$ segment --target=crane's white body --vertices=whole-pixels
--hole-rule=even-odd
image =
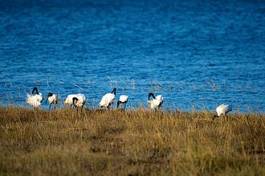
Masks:
[[[56,94],[52,94],[52,96],[49,96],[48,99],[48,103],[51,104],[57,104],[58,100],[58,96]]]
[[[74,97],[78,99],[76,103],[75,104],[76,107],[82,107],[84,106],[86,102],[86,98],[84,94],[80,94],[81,93],[77,94],[72,94],[68,95],[64,102],[65,106],[66,105],[72,106],[73,104],[73,99]]]
[[[120,103],[126,103],[128,100],[128,96],[126,95],[120,95],[119,99]]]
[[[51,110],[53,104],[53,106],[54,110],[55,108],[55,106],[58,102],[58,98],[57,94],[52,93],[48,93],[47,102],[48,100],[49,106],[49,110]]]
[[[128,102],[128,96],[126,95],[120,95],[119,99],[117,103],[117,108],[121,107],[120,106],[125,110],[127,102]]]
[[[156,98],[148,100],[148,105],[150,109],[154,110],[160,108],[163,103],[163,96],[162,95],[158,95],[156,96],[154,97]]]
[[[223,115],[226,116],[227,113],[231,111],[232,111],[232,106],[230,105],[224,104],[219,105],[216,109],[217,116],[221,117],[219,116]]]
[[[34,108],[37,108],[41,106],[41,101],[42,103],[43,98],[41,93],[37,94],[33,94],[35,95],[29,94],[27,94],[27,98],[26,102]]]
[[[100,107],[109,108],[113,103],[115,99],[115,94],[113,93],[108,93],[104,95],[101,100],[99,104]]]

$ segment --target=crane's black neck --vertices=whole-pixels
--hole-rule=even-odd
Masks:
[[[39,94],[39,92],[37,88],[38,87],[34,87],[32,91],[32,93],[33,95],[38,94]]]
[[[111,93],[115,95],[116,95],[116,88],[114,88]]]
[[[76,102],[77,104],[78,98],[74,97],[73,97],[72,101],[73,99],[73,103],[72,103],[74,107],[77,107]]]
[[[148,100],[151,100],[151,96],[154,100],[155,98],[155,97],[153,93],[149,93],[148,96]]]

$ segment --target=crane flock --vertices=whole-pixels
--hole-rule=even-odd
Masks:
[[[64,105],[73,108],[79,108],[83,109],[84,106],[86,102],[86,98],[84,94],[79,93],[77,94],[68,94],[64,101]],[[38,87],[34,87],[31,93],[32,94],[27,94],[27,97],[26,102],[34,108],[39,108],[41,105],[44,99],[42,95],[37,88]],[[113,88],[112,92],[107,93],[103,96],[102,97],[100,102],[99,103],[99,107],[102,109],[110,110],[113,106],[116,96],[117,89]],[[162,95],[156,95],[156,97],[154,93],[149,93],[147,97],[147,100],[148,108],[152,110],[159,110],[161,107],[164,101],[164,99]],[[227,104],[220,104],[216,109],[216,116],[218,117],[223,116],[227,117],[227,112],[228,114],[231,110],[232,112],[232,106]],[[55,109],[55,107],[58,103],[58,95],[54,93],[49,92],[46,99],[49,105],[49,110],[54,109]],[[127,103],[129,99],[128,95],[120,95],[117,104],[116,108],[125,110],[126,106]]]

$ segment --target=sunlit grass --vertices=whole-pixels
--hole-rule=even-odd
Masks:
[[[49,112],[39,110],[35,111],[21,108],[11,107],[7,108],[0,108],[0,175],[265,175],[265,115],[259,114],[231,114],[228,121],[218,118],[213,120],[213,114],[209,112],[192,112],[188,113],[176,112],[152,112],[141,109],[124,111],[106,111],[86,110],[80,113],[70,109],[57,110]]]

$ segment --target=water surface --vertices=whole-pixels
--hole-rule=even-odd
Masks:
[[[117,94],[126,94],[130,96],[128,107],[146,106],[147,92],[162,93],[165,99],[164,109],[180,109],[184,110],[199,109],[213,109],[217,105],[224,102],[232,104],[236,111],[252,111],[265,112],[265,1],[236,0],[215,2],[197,0],[179,1],[167,0],[163,1],[153,0],[101,0],[97,1],[87,0],[46,1],[38,0],[15,0],[11,2],[0,1],[0,105],[12,104],[25,106],[25,96],[34,86],[38,86],[41,92],[46,95],[50,91],[58,93],[62,101],[68,93],[84,93],[88,99],[87,107],[96,107],[102,95],[115,87],[119,88]]]

